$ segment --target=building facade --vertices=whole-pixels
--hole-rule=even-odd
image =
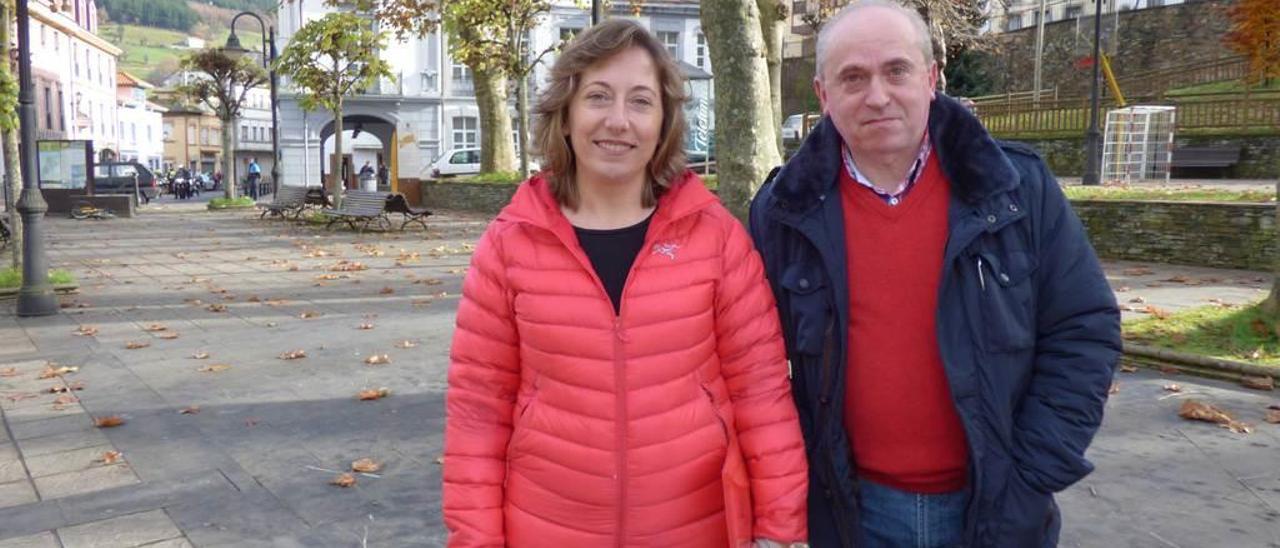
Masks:
[[[164,144],[163,169],[186,167],[194,173],[199,172],[211,174],[222,172],[221,122],[208,107],[177,104],[173,104],[163,114],[162,129]]]
[[[1040,23],[1040,9],[1043,4],[1044,23],[1092,17],[1095,11],[1095,3],[1091,0],[1023,0],[1009,0],[1005,2],[993,2],[989,4],[990,12],[989,29],[993,32],[1008,32],[1036,26]],[[1102,0],[1102,14],[1114,14],[1125,11],[1183,4],[1185,0]]]
[[[345,100],[343,164],[351,166],[351,175],[369,158],[373,166],[384,162],[391,172],[389,190],[396,190],[399,182],[426,179],[431,163],[444,152],[456,148],[477,146],[480,142],[480,120],[475,101],[474,80],[468,66],[449,58],[449,35],[439,31],[426,36],[399,41],[392,38],[381,56],[391,65],[392,76]],[[279,94],[283,184],[320,186],[329,168],[333,152],[333,116],[328,111],[302,111],[286,79],[282,78]],[[657,34],[689,69],[701,68],[710,98],[710,56],[701,32],[697,0],[669,0],[661,2],[645,2],[643,12],[635,17]],[[589,25],[589,11],[568,0],[556,0],[551,10],[530,33],[530,51],[537,52],[556,45]],[[278,12],[277,48],[282,52],[291,38],[307,22],[334,10],[322,0],[299,0],[285,4]],[[548,55],[530,77],[531,101],[544,80],[553,56]],[[632,17],[628,5],[616,5],[613,16]],[[514,91],[509,114],[515,121]],[[380,149],[371,145],[372,138],[380,144]]]
[[[168,109],[149,100],[149,95],[154,86],[128,73],[122,71],[117,73],[117,110],[119,121],[117,130],[119,159],[125,161],[136,161],[155,170],[162,168],[164,157],[163,124],[163,115]]]

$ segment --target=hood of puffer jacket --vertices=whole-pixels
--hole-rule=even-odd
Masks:
[[[508,205],[504,207],[497,217],[497,221],[524,223],[546,229],[563,236],[573,235],[573,228],[561,210],[553,195],[549,181],[540,173],[521,183]],[[658,205],[650,224],[650,231],[656,233],[659,228],[670,222],[700,211],[719,202],[718,197],[707,189],[701,178],[687,169],[658,199]]]

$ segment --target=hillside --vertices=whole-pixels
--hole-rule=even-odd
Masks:
[[[177,70],[180,59],[191,51],[184,48],[188,37],[204,38],[206,47],[222,47],[229,34],[228,24],[237,11],[192,1],[187,3],[199,17],[196,23],[186,32],[142,25],[117,23],[108,10],[108,21],[99,24],[99,34],[103,38],[124,50],[119,60],[119,68],[155,84]],[[261,50],[263,38],[257,22],[245,16],[238,23],[237,35],[245,48],[256,50]],[[223,2],[250,2],[246,0],[219,0]]]

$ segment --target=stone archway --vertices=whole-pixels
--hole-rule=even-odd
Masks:
[[[384,164],[389,175],[385,184],[379,183],[379,190],[399,192],[398,178],[394,175],[399,172],[396,142],[397,138],[397,125],[395,121],[384,117],[366,114],[347,114],[342,117],[344,132],[344,149],[343,153],[344,175],[344,184],[352,185],[363,160],[368,159],[376,171],[379,161]],[[321,173],[326,177],[331,167],[330,158],[326,149],[334,135],[334,123],[331,119],[319,131],[320,145],[317,152],[319,156]],[[368,143],[367,139],[360,139],[365,135],[375,137],[380,146],[372,149],[360,142]],[[373,154],[371,159],[367,154],[362,158],[356,154],[362,151]]]

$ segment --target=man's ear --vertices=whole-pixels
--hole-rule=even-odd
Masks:
[[[820,103],[821,110],[823,114],[827,114],[827,100],[825,90],[820,76],[815,76],[813,82],[814,91]]]
[[[939,66],[936,60],[930,63],[929,72],[929,88],[931,91],[931,98],[936,98],[937,91],[937,86],[939,79]]]

